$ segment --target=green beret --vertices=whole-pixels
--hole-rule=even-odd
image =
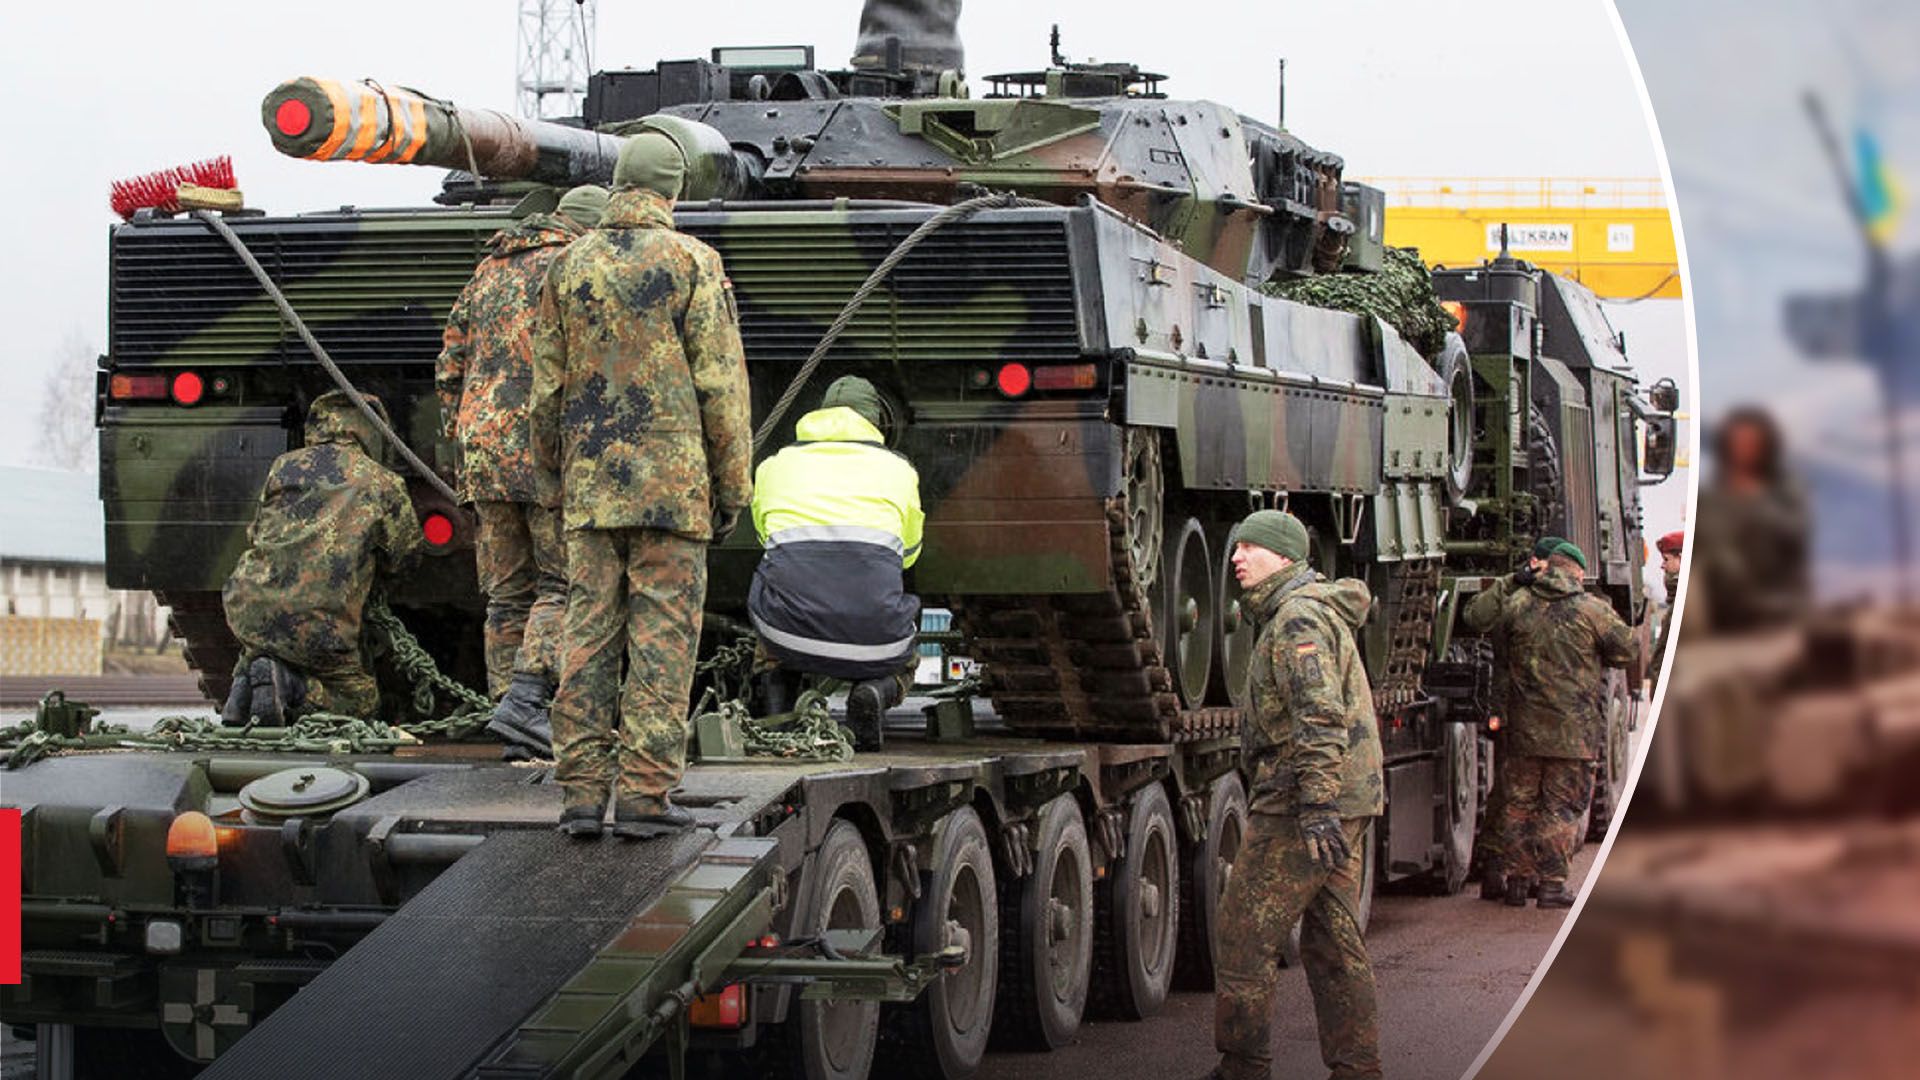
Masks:
[[[821,403],[821,408],[848,407],[877,428],[880,424],[883,416],[882,403],[878,392],[867,379],[849,375],[835,380],[826,390]]]
[[[606,189],[597,185],[581,185],[570,190],[559,200],[555,213],[565,217],[583,229],[591,229],[598,225],[610,195]]]
[[[1540,537],[1536,542],[1532,550],[1533,557],[1544,560],[1550,556],[1562,545],[1568,542],[1562,537],[1548,535]]]
[[[644,188],[674,200],[680,193],[686,168],[685,158],[679,146],[665,134],[654,131],[644,131],[627,139],[620,149],[613,175],[615,189]]]
[[[1243,542],[1263,547],[1297,562],[1307,559],[1309,542],[1306,526],[1292,514],[1275,510],[1261,510],[1253,513],[1235,526],[1228,545]]]
[[[1575,561],[1584,571],[1588,565],[1586,556],[1578,546],[1569,541],[1561,540],[1553,549],[1552,554],[1562,556]]]

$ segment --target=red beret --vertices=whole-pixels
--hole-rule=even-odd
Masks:
[[[1685,540],[1684,531],[1675,531],[1662,536],[1657,542],[1656,546],[1663,555],[1677,555],[1681,553]]]

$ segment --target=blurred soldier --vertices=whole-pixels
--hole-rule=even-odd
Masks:
[[[1810,519],[1803,492],[1786,471],[1783,440],[1771,415],[1752,407],[1734,410],[1722,423],[1714,443],[1715,472],[1711,483],[1701,486],[1695,534],[1701,539],[1695,554],[1696,598],[1711,615],[1714,625],[1700,627],[1718,632],[1766,629],[1787,622],[1804,612],[1811,601],[1809,558]]]
[[[566,571],[556,479],[534,467],[528,416],[532,380],[531,325],[542,282],[553,259],[572,241],[597,224],[608,197],[604,188],[588,185],[567,192],[553,214],[535,214],[491,237],[485,257],[452,308],[435,374],[445,439],[459,447],[459,495],[474,505],[479,525],[475,552],[479,583],[488,600],[484,634],[488,693],[499,702],[487,728],[508,743],[544,757],[552,756],[548,707],[558,676],[557,647],[566,604]]]
[[[674,230],[673,201],[680,190],[686,162],[675,142],[650,131],[627,139],[615,166],[615,188],[598,227],[556,257],[542,289],[534,333],[533,439],[536,465],[554,476],[561,490],[569,587],[560,682],[551,717],[563,802],[561,827],[574,837],[598,836],[609,794],[613,795],[615,835],[633,839],[689,827],[692,816],[667,798],[684,771],[688,704],[706,591],[706,543],[730,533],[750,498],[751,441],[748,382],[731,287],[715,250]]]
[[[1489,790],[1484,819],[1490,825],[1479,832],[1477,858],[1480,868],[1480,899],[1492,901],[1505,900],[1505,875],[1502,867],[1507,841],[1498,826],[1506,806],[1507,788],[1498,764],[1508,752],[1504,726],[1493,734],[1496,767]],[[1496,580],[1487,591],[1503,596],[1514,588],[1525,586],[1546,570],[1548,557],[1566,540],[1550,535],[1539,537],[1530,552],[1526,566],[1516,573]],[[1493,665],[1494,681],[1493,689],[1495,716],[1506,717],[1510,696],[1507,645],[1504,632],[1497,628],[1489,637],[1494,647]]]
[[[1685,532],[1675,531],[1664,535],[1657,541],[1657,548],[1661,556],[1667,604],[1659,635],[1655,643],[1653,655],[1648,660],[1656,674],[1666,654],[1667,644],[1670,638],[1677,607],[1681,564],[1685,541]]]
[[[314,400],[305,425],[305,446],[278,456],[271,467],[249,533],[250,544],[226,584],[222,597],[229,626],[242,645],[241,661],[222,719],[237,726],[251,719],[272,727],[291,722],[299,711],[318,711],[372,718],[380,697],[362,643],[362,617],[372,587],[410,565],[420,548],[419,525],[402,479],[377,460],[379,432],[343,391],[331,391]],[[384,421],[387,415],[379,399],[362,395]]]
[[[1215,1036],[1222,1058],[1213,1075],[1228,1080],[1269,1077],[1271,1069],[1271,1025],[1281,950],[1296,922],[1301,926],[1301,954],[1315,1005],[1323,1061],[1338,1080],[1381,1076],[1374,978],[1358,922],[1366,831],[1384,806],[1381,750],[1370,687],[1354,637],[1371,607],[1371,593],[1359,580],[1324,581],[1306,562],[1309,536],[1298,517],[1267,509],[1248,516],[1232,533],[1232,568],[1245,593],[1242,602],[1261,625],[1249,673],[1252,703],[1244,741],[1252,776],[1249,829],[1221,900]]]
[[[797,442],[762,462],[755,474],[751,511],[755,529],[765,549],[749,591],[748,610],[768,659],[787,671],[851,680],[846,712],[857,750],[879,750],[885,711],[900,702],[912,685],[919,612],[919,598],[903,590],[902,574],[919,556],[924,519],[915,468],[903,457],[886,448],[879,427],[882,417],[881,399],[871,382],[849,375],[828,386],[820,407],[796,422]],[[757,676],[767,712],[785,712],[784,670],[769,670]]]
[[[1508,790],[1500,827],[1503,838],[1507,905],[1523,906],[1536,879],[1539,908],[1568,907],[1574,900],[1564,887],[1578,826],[1593,789],[1592,763],[1601,749],[1597,733],[1604,732],[1602,665],[1627,669],[1633,679],[1637,649],[1633,633],[1605,601],[1584,591],[1585,554],[1574,544],[1563,541],[1548,558],[1546,571],[1531,580],[1484,592],[1470,603],[1463,617],[1471,629],[1505,635],[1508,704],[1504,727],[1505,750],[1497,763]]]

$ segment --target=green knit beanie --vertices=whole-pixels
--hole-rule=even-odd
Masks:
[[[605,188],[597,185],[581,185],[570,190],[559,200],[555,213],[567,218],[582,229],[591,229],[598,225],[610,195]]]
[[[615,189],[644,188],[674,200],[680,193],[686,168],[685,158],[677,144],[665,134],[653,131],[644,131],[628,138],[619,153],[613,175]]]
[[[1532,557],[1544,560],[1553,554],[1560,545],[1568,543],[1563,537],[1549,535],[1540,537],[1533,546]]]
[[[1569,541],[1561,540],[1553,549],[1552,554],[1562,556],[1576,562],[1584,570],[1588,568],[1587,558],[1578,546]]]
[[[881,424],[883,413],[881,398],[873,385],[866,379],[856,376],[843,376],[829,385],[822,399],[821,408],[848,407],[877,428]]]
[[[1229,544],[1243,542],[1258,545],[1297,562],[1307,559],[1309,545],[1308,534],[1305,525],[1292,514],[1275,510],[1261,510],[1253,513],[1236,525]]]

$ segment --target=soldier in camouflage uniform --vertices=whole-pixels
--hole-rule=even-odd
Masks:
[[[552,754],[547,707],[558,679],[558,645],[566,603],[566,570],[556,478],[534,467],[528,417],[532,381],[531,326],[540,291],[550,264],[572,241],[597,224],[608,195],[603,188],[584,185],[565,194],[554,214],[535,214],[491,237],[489,251],[452,307],[435,375],[445,438],[460,449],[459,490],[462,500],[473,503],[479,526],[475,550],[479,584],[488,598],[484,637],[489,694],[500,702],[487,728],[511,745],[544,757]]]
[[[561,486],[569,581],[560,688],[551,710],[558,778],[563,788],[562,828],[572,836],[597,837],[611,791],[616,835],[636,838],[690,826],[692,817],[667,799],[684,770],[689,697],[706,591],[706,544],[730,533],[751,496],[750,398],[734,300],[718,253],[674,229],[672,210],[685,170],[685,157],[671,139],[649,131],[625,142],[615,172],[615,188],[599,227],[555,258],[541,292],[534,336],[533,432],[535,461]]]
[[[1680,530],[1663,535],[1656,544],[1662,559],[1663,574],[1666,593],[1666,609],[1649,663],[1657,675],[1659,665],[1663,663],[1677,608],[1680,570],[1686,535]]]
[[[1497,827],[1481,828],[1476,838],[1476,856],[1481,884],[1480,899],[1498,902],[1505,899],[1505,875],[1502,868],[1505,847],[1503,835]],[[1484,821],[1497,824],[1506,810],[1507,788],[1497,764],[1508,753],[1504,727],[1493,734],[1495,770],[1489,789]],[[1488,637],[1494,648],[1493,664],[1494,668],[1493,698],[1494,716],[1505,718],[1509,698],[1507,645],[1504,633],[1497,630]],[[1566,542],[1563,537],[1541,536],[1531,550],[1526,567],[1514,575],[1511,581],[1525,585],[1547,569],[1547,559],[1559,545]],[[1511,587],[1496,582],[1495,588]]]
[[[1711,482],[1701,485],[1696,516],[1695,602],[1713,621],[1699,620],[1698,629],[1724,633],[1759,630],[1787,624],[1805,612],[1811,602],[1810,517],[1804,491],[1787,469],[1784,441],[1771,414],[1748,406],[1732,411],[1722,423],[1713,444],[1715,467]]]
[[[1354,637],[1373,601],[1363,581],[1325,581],[1305,563],[1309,542],[1304,525],[1291,515],[1269,510],[1252,514],[1234,531],[1232,565],[1261,628],[1249,671],[1252,707],[1243,744],[1252,773],[1249,828],[1220,903],[1215,1038],[1222,1057],[1214,1075],[1225,1080],[1266,1079],[1271,1071],[1271,1024],[1281,951],[1296,922],[1302,927],[1301,954],[1315,1005],[1323,1060],[1336,1080],[1381,1076],[1374,979],[1358,921],[1368,826],[1384,806],[1381,749],[1371,692]]]
[[[374,717],[380,697],[361,640],[363,611],[376,580],[389,578],[409,565],[420,550],[419,525],[402,479],[378,461],[378,432],[342,390],[316,398],[307,417],[304,446],[279,456],[271,466],[249,533],[250,544],[224,587],[223,600],[228,624],[243,648],[234,688],[222,717],[231,724],[253,719],[278,726],[299,708],[364,717]],[[385,419],[384,406],[370,395],[366,400]]]
[[[1498,764],[1508,791],[1499,827],[1503,835],[1507,905],[1523,906],[1536,880],[1540,908],[1568,907],[1574,900],[1564,887],[1579,824],[1593,790],[1593,762],[1602,748],[1606,689],[1602,666],[1624,668],[1636,679],[1637,641],[1608,603],[1584,590],[1585,555],[1576,545],[1563,541],[1549,558],[1546,572],[1527,580],[1524,574],[1507,577],[1475,598],[1463,613],[1466,624],[1476,631],[1505,635],[1507,646],[1506,748]]]

